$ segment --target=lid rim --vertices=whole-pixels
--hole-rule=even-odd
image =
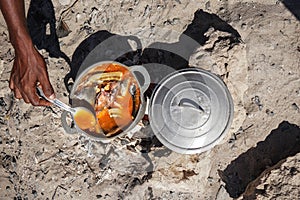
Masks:
[[[150,98],[149,107],[149,115],[150,125],[155,135],[161,143],[171,150],[178,153],[184,154],[188,154],[201,153],[210,149],[217,145],[225,136],[228,131],[233,120],[234,108],[233,100],[231,95],[226,85],[220,77],[212,73],[202,69],[193,67],[189,67],[181,70],[179,70],[170,74],[160,81],[154,90]],[[209,143],[202,146],[192,148],[186,147],[181,147],[175,143],[168,140],[161,131],[160,132],[155,124],[155,120],[153,120],[153,113],[152,106],[158,95],[162,86],[166,84],[170,79],[175,77],[179,75],[184,75],[195,72],[196,73],[201,73],[200,76],[204,74],[209,77],[212,81],[216,82],[217,87],[224,91],[223,98],[226,99],[226,113],[227,111],[226,118],[227,122],[222,125],[220,129],[219,134]],[[191,137],[191,143],[193,143],[193,139]],[[163,130],[166,128],[162,128],[159,130]],[[165,127],[166,125],[162,126]]]

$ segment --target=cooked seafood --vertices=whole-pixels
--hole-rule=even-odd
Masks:
[[[135,118],[140,105],[140,92],[138,84],[135,78],[131,72],[126,68],[117,64],[113,63],[111,64],[100,67],[102,73],[98,75],[97,80],[95,74],[92,81],[97,82],[96,90],[95,107],[96,115],[98,122],[104,133],[108,137],[115,135],[121,132],[132,123]]]

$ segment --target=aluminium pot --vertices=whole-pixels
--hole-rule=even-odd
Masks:
[[[67,133],[80,133],[88,136],[95,140],[106,143],[117,137],[121,136],[135,127],[143,117],[146,109],[146,101],[144,97],[144,94],[150,83],[150,77],[147,71],[143,66],[137,65],[129,67],[114,61],[101,61],[90,66],[84,70],[77,76],[70,93],[70,98],[72,101],[72,107],[79,107],[81,106],[89,108],[89,110],[97,108],[96,99],[102,97],[97,97],[97,91],[101,90],[96,87],[100,84],[98,80],[102,79],[101,82],[110,83],[105,86],[112,86],[112,78],[115,85],[119,84],[119,91],[125,90],[122,86],[124,82],[129,84],[129,79],[134,83],[134,90],[137,91],[134,98],[135,102],[134,103],[139,105],[134,105],[135,110],[131,120],[125,125],[119,128],[114,123],[114,128],[118,129],[115,134],[110,134],[109,131],[104,129],[107,123],[100,127],[101,130],[98,132],[86,130],[82,130],[76,123],[73,115],[65,111],[63,113],[61,119],[63,127]],[[116,113],[109,113],[108,111],[117,109],[111,109],[104,113],[106,120],[118,121],[106,116],[108,115],[113,115]],[[70,126],[67,122],[68,115],[71,115],[72,121],[74,122],[74,126]],[[123,74],[130,74],[129,78],[126,78],[117,81],[119,75],[126,76]],[[125,105],[120,107],[124,108],[119,113],[123,114],[128,104]],[[105,135],[103,131],[107,131]]]

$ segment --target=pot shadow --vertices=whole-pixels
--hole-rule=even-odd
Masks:
[[[89,66],[97,62],[107,60],[120,62],[128,66],[140,64],[146,68],[151,78],[151,84],[145,95],[150,97],[154,89],[162,79],[171,73],[177,70],[189,67],[189,59],[197,47],[204,45],[209,38],[204,34],[211,28],[221,31],[226,32],[231,34],[226,38],[222,38],[220,37],[218,41],[230,39],[230,45],[233,46],[241,42],[241,36],[234,28],[215,14],[211,14],[199,9],[194,14],[194,19],[187,27],[185,31],[179,35],[179,41],[174,43],[160,42],[153,43],[143,49],[139,38],[132,36],[123,36],[111,33],[109,31],[103,30],[97,32],[93,34],[80,43],[73,54],[70,66],[70,71],[65,77],[64,81],[67,89],[70,90],[70,87],[75,80],[77,75]],[[132,48],[132,44],[128,40],[133,41],[135,48]]]
[[[130,66],[139,64],[139,59],[141,55],[141,51],[142,49],[140,41],[137,37],[133,36],[123,36],[111,33],[105,30],[101,30],[91,35],[87,38],[81,42],[74,52],[71,60],[69,73],[65,76],[64,81],[66,88],[70,91],[72,85],[76,79],[77,76],[84,70],[94,64],[101,61],[115,61],[123,64],[127,66]]]
[[[189,59],[190,57],[198,47],[203,46],[209,38],[205,34],[210,28],[224,32],[231,33],[227,38],[222,38],[220,37],[218,42],[229,39],[230,41],[230,45],[233,46],[241,42],[241,37],[237,30],[235,29],[225,21],[215,14],[211,14],[200,9],[194,13],[194,17],[192,21],[183,32],[179,36],[179,41],[174,43],[156,42],[151,44],[143,50],[141,61],[144,67],[148,70],[151,77],[152,83],[156,84],[169,74],[177,70],[183,69],[189,67]]]
[[[300,1],[298,0],[282,0],[282,2],[289,11],[299,20],[300,20]]]
[[[262,193],[265,191],[259,191],[255,190],[255,179],[259,178],[262,173],[267,171],[264,170],[272,169],[272,165],[275,167],[282,162],[287,158],[295,155],[300,152],[300,127],[297,126],[286,121],[281,122],[277,129],[271,131],[271,132],[264,141],[258,143],[255,147],[251,148],[246,152],[242,154],[237,158],[230,163],[223,171],[219,171],[219,175],[226,184],[225,188],[231,197],[236,198],[243,195],[244,199],[252,199],[251,194],[242,194],[246,191],[251,190]]]
[[[48,52],[50,57],[63,58],[70,65],[70,59],[65,53],[61,51],[56,30],[56,22],[54,9],[53,4],[51,0],[31,0],[28,10],[27,17],[27,24],[28,30],[33,42],[38,49],[44,49]]]

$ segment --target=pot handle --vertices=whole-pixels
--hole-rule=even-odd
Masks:
[[[61,121],[63,129],[64,127],[65,132],[69,134],[73,134],[77,133],[77,130],[74,125],[72,128],[67,122],[67,118],[70,113],[71,115],[71,113],[67,111],[63,111],[61,117]],[[73,116],[72,118],[72,123],[74,123]]]
[[[142,74],[144,81],[142,85],[141,85],[140,81],[138,81],[141,87],[141,92],[144,93],[145,93],[149,86],[151,82],[151,79],[149,74],[147,70],[144,66],[140,65],[135,65],[130,67],[129,68],[129,69],[132,73],[137,72],[141,74]]]

